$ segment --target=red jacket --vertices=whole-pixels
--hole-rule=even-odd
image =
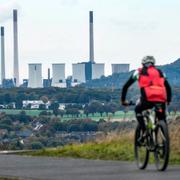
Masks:
[[[153,66],[149,66],[145,72],[142,71],[142,69],[139,69],[139,77],[138,82],[139,86],[141,89],[141,91],[144,91],[145,95],[147,101],[154,102],[165,102],[167,101],[167,97],[165,85],[164,86],[165,79],[161,74],[161,72]]]

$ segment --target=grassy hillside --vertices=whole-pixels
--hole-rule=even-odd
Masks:
[[[40,156],[46,156],[67,157],[80,158],[95,159],[114,160],[133,161],[134,159],[133,145],[134,137],[134,132],[133,130],[129,132],[117,133],[112,133],[103,138],[99,139],[98,139],[94,142],[92,142],[84,144],[74,144],[70,145],[60,148],[48,149],[44,149],[40,151],[32,153],[29,155]],[[171,148],[170,163],[173,164],[180,164],[180,117],[177,118],[171,123],[170,123],[169,127],[171,142]]]

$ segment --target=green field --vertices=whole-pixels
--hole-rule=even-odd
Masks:
[[[129,111],[129,112],[125,114],[123,111],[118,111],[118,113],[117,111],[113,117],[113,115],[109,113],[108,118],[104,113],[102,117],[101,117],[99,113],[95,113],[93,117],[91,114],[87,117],[90,118],[93,120],[97,121],[102,118],[103,119],[107,120],[118,119],[124,119],[129,118],[127,119],[132,118],[133,120],[134,116],[134,112],[133,111]],[[39,113],[43,110],[23,110],[24,111],[25,111],[27,115],[32,116],[39,116]],[[22,110],[17,110],[7,109],[1,109],[0,112],[5,112],[7,114],[19,114]],[[64,115],[64,117],[62,118],[59,116],[62,120],[68,120],[74,118],[75,118],[77,117],[72,117],[71,115],[67,116],[68,115]],[[85,114],[81,114],[78,118],[81,119],[87,118]],[[51,110],[50,112],[52,112]]]
[[[93,119],[91,120],[99,121],[100,119],[111,120],[122,120],[131,119],[135,119],[134,111],[128,111],[128,113],[126,113],[123,111],[120,111],[116,112],[114,116],[110,113],[109,112],[108,118],[104,113],[102,117],[101,117],[99,113],[95,113],[93,117],[90,113],[88,117],[89,118]],[[25,111],[27,115],[32,116],[39,116],[40,112],[44,111],[42,110],[23,110],[24,111]],[[19,114],[22,110],[7,109],[1,109],[0,112],[5,112],[7,114]],[[77,117],[73,116],[73,118],[70,114],[69,116],[65,115],[64,116],[62,119],[59,115],[58,117],[60,117],[63,121],[71,119],[77,119]],[[87,118],[85,114],[82,113],[78,118],[78,119],[82,119]],[[178,111],[176,115],[180,115],[180,111],[179,113]],[[49,112],[52,112],[50,109]],[[169,115],[168,117],[170,117]]]
[[[23,111],[25,111],[27,115],[32,116],[39,116],[39,113],[43,110],[21,110],[7,109],[1,109],[0,112],[5,112],[7,114],[18,114]]]

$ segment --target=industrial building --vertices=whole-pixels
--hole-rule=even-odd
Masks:
[[[95,63],[97,64],[92,64],[92,79],[97,79],[102,77],[100,76],[104,76],[104,64],[102,63]]]
[[[48,68],[48,78],[47,79],[43,79],[43,87],[46,88],[51,87],[52,81],[52,79],[50,77],[50,68]]]
[[[40,64],[29,64],[29,76],[28,87],[33,88],[41,88],[43,87],[42,80],[42,65]]]
[[[112,74],[117,73],[122,73],[129,72],[130,64],[112,64]]]
[[[12,79],[4,79],[2,83],[2,87],[5,88],[11,88],[15,87],[14,82],[14,80]]]
[[[52,64],[52,86],[56,87],[60,87],[64,88],[66,87],[65,72],[65,64],[60,64],[61,63],[57,64]]]

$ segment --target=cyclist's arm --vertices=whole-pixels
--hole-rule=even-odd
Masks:
[[[166,89],[167,95],[167,101],[168,103],[171,102],[172,94],[171,87],[168,81],[167,80],[166,78],[164,84]]]
[[[167,97],[167,102],[170,103],[171,102],[172,94],[171,87],[167,79],[166,74],[162,72],[162,71],[158,69],[160,73],[161,76],[164,77],[165,80],[164,83],[166,89]]]
[[[137,80],[139,76],[138,71],[135,71],[130,77],[123,87],[122,89],[121,102],[125,102],[127,91],[130,86]]]

